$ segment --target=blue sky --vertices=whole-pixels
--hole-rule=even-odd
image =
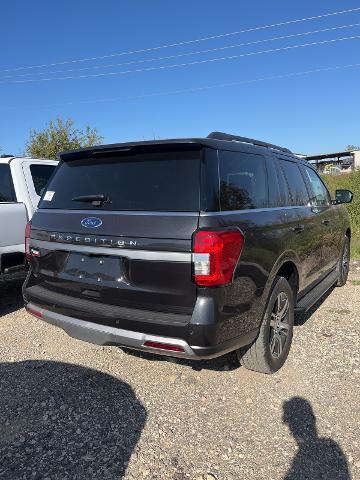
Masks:
[[[360,23],[360,11],[224,37],[196,43],[129,55],[115,56],[94,61],[70,63],[45,67],[10,71],[14,68],[89,58],[154,47],[348,9],[360,7],[360,1],[326,0],[292,2],[288,0],[216,1],[114,0],[101,1],[96,0],[28,1],[13,0],[1,4],[0,15],[2,28],[0,54],[0,145],[6,153],[20,154],[23,150],[30,128],[41,129],[55,116],[72,117],[80,129],[87,124],[97,127],[107,143],[134,140],[207,135],[210,131],[217,130],[265,140],[286,146],[297,152],[314,153],[343,149],[349,143],[360,144],[360,67],[349,68],[240,84],[247,81],[331,67],[360,63],[360,38],[194,65],[88,78],[14,83],[19,81],[70,76],[91,75],[174,65],[334,39],[360,35],[360,26],[351,27],[199,54],[174,57],[182,54],[307,32]],[[237,83],[232,86],[199,90],[201,87]],[[151,61],[147,60],[166,56],[175,56],[170,59]],[[161,94],[191,89],[195,91],[165,95]],[[111,67],[103,65],[128,63],[143,62]]]

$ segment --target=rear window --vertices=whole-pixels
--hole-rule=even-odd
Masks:
[[[7,164],[1,164],[0,167],[0,202],[17,202],[12,179],[11,175],[10,166]]]
[[[50,177],[55,169],[55,165],[40,165],[32,164],[30,166],[30,170],[33,181],[34,187],[37,195],[41,196],[46,187]]]
[[[220,192],[221,211],[262,208],[268,207],[268,192],[267,177],[265,163],[265,158],[261,155],[253,154],[249,154],[238,152],[223,151],[219,153]]]
[[[48,186],[47,193],[40,203],[40,208],[53,209],[67,209],[71,210],[86,209],[145,211],[199,211],[200,183],[200,150],[195,151],[146,153],[95,158],[86,158],[61,163],[55,175]],[[101,207],[94,206],[91,202],[73,201],[72,198],[87,195],[104,195],[109,198],[110,203],[103,203]]]

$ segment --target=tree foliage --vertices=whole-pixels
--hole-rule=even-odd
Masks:
[[[323,175],[322,177],[329,189],[333,197],[335,196],[335,189],[350,189],[354,194],[353,202],[346,205],[350,217],[352,230],[351,243],[351,249],[353,258],[360,259],[360,170],[349,173],[345,173],[338,175]]]
[[[347,146],[346,149],[347,151],[351,151],[360,150],[360,147],[358,146],[356,146],[351,144]]]
[[[65,120],[59,117],[54,120],[49,121],[45,129],[39,131],[35,130],[31,130],[29,136],[26,146],[26,155],[36,158],[56,159],[58,153],[62,151],[97,145],[103,141],[103,137],[99,135],[97,129],[87,126],[82,130],[75,128],[73,119],[69,118]]]

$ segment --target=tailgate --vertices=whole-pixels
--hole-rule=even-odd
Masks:
[[[196,300],[196,288],[192,280],[191,251],[191,238],[198,225],[198,215],[138,215],[134,216],[117,214],[98,215],[104,222],[97,233],[88,233],[81,223],[87,212],[53,213],[38,211],[33,218],[30,247],[37,254],[32,259],[33,274],[36,278],[36,284],[45,289],[42,296],[49,296],[47,290],[111,305],[167,312],[191,314]],[[86,312],[74,312],[68,312],[79,318],[89,318]],[[111,228],[113,235],[107,235],[109,225],[116,225],[117,229]],[[70,227],[66,233],[61,226],[65,224]],[[71,302],[71,308],[76,310],[76,306]]]

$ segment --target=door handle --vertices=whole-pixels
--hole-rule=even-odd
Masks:
[[[291,228],[291,230],[295,233],[299,233],[303,232],[305,227],[303,227],[305,226],[300,224],[298,225],[297,225]]]
[[[323,219],[321,223],[326,226],[328,226],[330,224],[330,220],[326,219]]]

